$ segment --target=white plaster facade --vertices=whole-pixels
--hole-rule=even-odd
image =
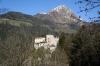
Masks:
[[[55,35],[46,35],[46,37],[41,37],[35,38],[35,42],[34,45],[35,49],[37,49],[41,47],[44,47],[45,49],[49,49],[48,48],[52,51],[54,51],[57,46],[59,39],[60,38],[53,36]]]
[[[35,43],[38,43],[45,42],[45,38],[43,37],[38,37],[40,38],[35,38]]]

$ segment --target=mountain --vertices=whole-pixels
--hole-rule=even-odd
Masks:
[[[5,25],[6,23],[20,28],[20,27],[25,26],[23,27],[29,28],[29,29],[33,34],[37,34],[37,35],[50,33],[50,34],[55,32],[51,29],[52,28],[48,26],[51,25],[53,26],[53,24],[46,20],[42,20],[35,17],[31,15],[24,14],[20,12],[9,12],[1,15],[0,16],[0,24],[4,23]],[[27,25],[28,25],[28,26],[27,27]]]
[[[57,22],[57,23],[67,23],[68,22],[68,20],[75,20],[75,19],[80,19],[77,17],[71,12],[72,11],[63,5],[58,6],[50,11],[47,14],[41,14],[41,13],[38,14],[35,16],[40,17],[41,19],[48,19],[48,20],[54,21],[54,22]],[[67,22],[66,22],[67,19]],[[42,18],[41,17],[42,17]]]
[[[70,9],[63,5],[58,6],[47,13],[47,14],[45,13],[45,14],[39,13],[36,16],[40,16],[41,19],[41,15],[43,18],[42,19],[48,19],[52,21],[53,20],[54,22],[57,22],[57,23],[67,23],[68,22],[68,20],[74,21],[74,22],[80,19]],[[52,17],[49,19],[48,17]],[[44,16],[44,17],[43,16]],[[48,16],[48,17],[47,16]],[[46,17],[47,17],[47,18]],[[67,21],[67,22],[66,21]]]
[[[56,7],[57,7],[48,12],[47,14],[41,14],[39,13],[37,15],[35,15],[35,17],[39,18],[39,19],[42,19],[42,20],[49,20],[49,21],[53,22],[56,27],[55,30],[57,30],[58,32],[60,32],[59,30],[62,30],[63,32],[68,30],[70,32],[70,31],[74,31],[77,30],[80,26],[84,24],[82,21],[79,19],[79,17],[76,16],[69,8],[66,7],[67,6],[61,5]],[[58,29],[60,29],[58,30]]]
[[[58,6],[47,13],[42,12],[44,13],[39,13],[35,15],[31,16],[33,15],[29,15],[19,12],[13,12],[13,11],[0,15],[0,17],[2,20],[9,19],[9,21],[7,20],[9,23],[11,19],[11,23],[14,19],[14,21],[19,23],[21,22],[25,23],[29,23],[32,24],[33,32],[39,33],[43,32],[41,33],[45,32],[43,33],[50,33],[48,32],[53,33],[53,32],[56,33],[63,33],[61,32],[68,33],[72,33],[76,32],[79,28],[80,26],[84,24],[71,10],[67,7],[63,5],[59,5],[61,6]],[[45,31],[42,31],[43,30]]]
[[[10,11],[4,14],[2,14],[1,13],[0,18],[5,18],[15,20],[25,21],[29,21],[33,19],[33,16],[32,15],[28,15],[20,12]]]
[[[60,17],[62,17],[66,19],[68,18],[69,19],[79,19],[69,8],[64,5],[59,5],[61,6],[58,6],[50,11],[49,14],[52,15],[56,16],[56,15]]]

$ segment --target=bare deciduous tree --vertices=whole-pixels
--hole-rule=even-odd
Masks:
[[[75,3],[79,5],[80,11],[81,12],[86,12],[86,14],[93,10],[98,10],[96,12],[97,16],[91,17],[89,17],[90,21],[92,18],[92,20],[96,20],[100,21],[100,8],[99,10],[100,6],[100,0],[79,0]]]

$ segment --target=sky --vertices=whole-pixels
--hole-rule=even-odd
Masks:
[[[22,12],[26,14],[34,15],[38,13],[45,12],[47,12],[60,5],[64,5],[72,10],[72,12],[74,12],[77,16],[81,16],[81,19],[86,20],[88,20],[88,15],[86,15],[84,14],[86,13],[80,13],[79,10],[80,10],[78,5],[75,4],[76,0],[0,0],[0,8],[6,8],[10,11],[13,11]],[[94,12],[94,11],[90,13],[92,14],[88,14],[92,16],[95,16]]]

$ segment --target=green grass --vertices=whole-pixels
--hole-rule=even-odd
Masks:
[[[6,19],[0,19],[0,24],[3,24],[1,23],[6,24],[7,23],[14,26],[20,27],[21,25],[28,26],[32,26],[32,24],[27,22],[14,20]]]

